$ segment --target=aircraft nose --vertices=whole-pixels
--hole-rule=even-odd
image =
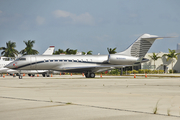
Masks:
[[[10,63],[8,64],[4,67],[12,69],[15,68],[15,64],[14,63]]]

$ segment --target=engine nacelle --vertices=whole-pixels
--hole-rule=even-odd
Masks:
[[[126,65],[130,65],[135,63],[136,61],[137,63],[138,58],[130,56],[121,55],[115,54],[110,54],[108,57],[108,63],[113,64]]]

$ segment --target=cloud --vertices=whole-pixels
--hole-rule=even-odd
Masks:
[[[53,12],[54,17],[59,18],[69,18],[70,19],[70,23],[75,24],[82,24],[93,25],[94,23],[94,18],[88,13],[87,12],[83,14],[78,15],[65,11],[59,10],[57,10]]]
[[[36,23],[39,25],[41,25],[45,23],[45,19],[43,17],[37,16],[36,19]]]
[[[53,12],[53,13],[56,18],[65,17],[69,17],[74,15],[69,12],[64,11],[60,10],[57,10]]]

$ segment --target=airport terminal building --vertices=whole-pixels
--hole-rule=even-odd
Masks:
[[[141,69],[147,69],[154,70],[155,67],[155,70],[163,70],[167,73],[173,68],[173,70],[174,70],[179,73],[180,73],[180,55],[178,55],[178,60],[175,59],[167,61],[166,58],[167,57],[162,57],[164,54],[169,54],[167,53],[159,52],[161,53],[155,53],[158,54],[159,57],[160,55],[161,59],[160,57],[159,59],[155,61],[155,65],[154,66],[154,61],[148,56],[152,56],[154,54],[152,53],[147,53],[145,56],[145,58],[149,59],[149,61],[145,63],[142,63],[141,65]],[[177,46],[177,48],[176,53],[180,53],[180,42]],[[173,62],[173,66],[172,65],[172,60]]]

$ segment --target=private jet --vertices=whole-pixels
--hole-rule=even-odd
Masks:
[[[27,55],[23,56],[20,58],[5,66],[8,68],[12,69],[17,70],[22,74],[22,70],[41,70],[56,71],[74,73],[84,73],[86,78],[94,78],[96,72],[101,72],[114,69],[117,68],[122,68],[127,66],[131,66],[135,64],[143,63],[148,61],[148,59],[144,58],[144,57],[156,39],[169,38],[171,37],[159,37],[155,35],[145,34],[144,34],[138,38],[135,42],[128,47],[125,51],[114,54],[104,55]],[[21,74],[18,79],[22,79],[22,78]]]
[[[16,74],[18,76],[20,75],[18,70],[14,69],[10,69],[5,67],[6,65],[13,61],[14,61],[14,59],[10,57],[0,57],[0,72],[2,77],[2,73],[8,73],[14,76],[15,78]],[[35,75],[35,74],[39,73],[37,74],[42,74],[44,78],[48,70],[39,70],[35,69],[37,70],[24,70],[20,71],[23,73],[27,73],[29,77],[30,76],[34,77]],[[54,46],[49,46],[49,48],[41,55],[52,55],[54,51]],[[20,58],[19,56],[18,60]],[[51,72],[53,72],[52,70]]]

